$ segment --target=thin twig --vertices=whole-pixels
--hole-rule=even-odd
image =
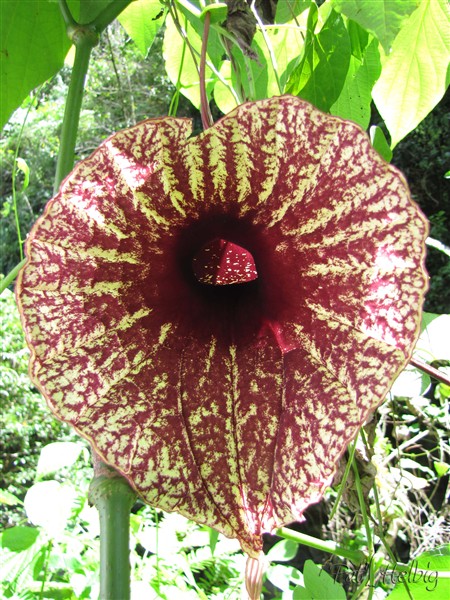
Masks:
[[[205,130],[212,126],[214,124],[208,101],[206,89],[206,60],[207,48],[210,25],[210,12],[207,12],[205,16],[201,52],[199,73],[200,85],[200,109],[203,128]]]
[[[412,365],[423,372],[427,374],[431,377],[448,386],[450,386],[450,377],[441,371],[424,362],[419,359],[415,358],[411,358],[409,362]]]

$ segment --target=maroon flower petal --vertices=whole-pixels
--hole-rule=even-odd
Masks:
[[[339,457],[369,414],[375,409],[410,356],[418,333],[420,313],[427,282],[423,266],[427,223],[410,197],[402,175],[376,155],[364,133],[355,125],[324,114],[297,98],[283,97],[243,105],[202,134],[191,139],[189,121],[169,118],[146,121],[108,138],[90,158],[78,164],[33,229],[26,244],[28,261],[17,282],[17,296],[31,353],[31,374],[55,414],[89,440],[103,459],[123,473],[146,501],[165,510],[174,510],[239,539],[244,550],[256,558],[261,548],[261,533],[300,518],[307,505],[319,500],[332,477]]]

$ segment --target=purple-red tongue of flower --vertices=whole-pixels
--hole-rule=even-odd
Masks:
[[[195,276],[200,283],[214,285],[226,285],[246,283],[257,279],[258,275],[252,254],[244,248],[230,241],[222,239],[216,238],[206,244],[197,252],[192,261],[192,265]]]

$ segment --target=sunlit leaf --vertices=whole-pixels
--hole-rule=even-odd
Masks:
[[[28,519],[35,525],[39,525],[52,537],[59,537],[67,525],[75,498],[75,490],[68,484],[62,484],[53,480],[49,480],[36,483],[28,489],[24,500],[24,504]]]
[[[16,160],[17,168],[19,170],[24,174],[24,179],[22,187],[22,191],[26,190],[29,184],[30,170],[28,165],[26,161],[22,158],[18,157]]]
[[[298,549],[298,544],[291,540],[281,540],[272,547],[267,554],[267,559],[274,562],[283,562],[291,560],[296,556]]]
[[[424,361],[429,362],[436,360],[450,360],[450,346],[449,342],[450,336],[450,315],[446,314],[442,315],[437,315],[430,313],[424,313],[424,327],[415,348],[415,354]]]
[[[334,8],[349,18],[359,23],[362,27],[376,36],[383,46],[385,52],[388,52],[393,42],[405,21],[408,17],[419,5],[421,0],[331,0]],[[425,4],[429,1],[425,0]]]
[[[10,492],[6,490],[0,490],[0,503],[12,506],[18,505],[24,503],[20,499]]]
[[[388,597],[389,600],[408,600],[412,597],[415,600],[429,600],[434,595],[438,598],[448,598],[450,595],[450,545],[448,544],[423,553],[408,564],[408,569],[404,572],[396,572],[395,568],[391,571],[393,581],[397,583],[392,593]]]
[[[277,3],[276,8],[275,19],[275,23],[286,23],[292,21],[307,9],[311,6],[311,0],[283,0],[278,2]]]
[[[182,39],[170,14],[166,20],[166,25],[163,48],[166,72],[174,85],[179,88],[181,93],[191,101],[193,105],[199,108],[200,104],[199,66],[202,38],[188,20],[182,22],[188,38],[188,43]],[[212,30],[209,37],[207,57],[219,70],[223,51],[216,33]],[[207,65],[206,70],[206,84],[208,96],[210,97],[217,77]]]
[[[164,23],[166,14],[166,10],[159,0],[135,0],[129,4],[125,10],[119,15],[118,20],[121,24],[127,33],[133,40],[142,54],[146,55],[151,47],[158,31]]]
[[[73,442],[54,442],[43,447],[39,456],[36,475],[37,473],[37,478],[46,476],[54,473],[62,468],[72,466],[78,459],[84,447],[82,444]]]
[[[444,94],[447,86],[446,80],[450,53],[450,10],[446,0],[422,1],[405,23],[393,44],[391,53],[384,59],[381,75],[373,89],[373,97],[377,107],[386,124],[391,136],[391,144],[392,148],[418,125],[437,104]]]
[[[439,477],[444,477],[450,470],[450,464],[444,463],[446,462],[434,461],[433,465],[438,476]]]

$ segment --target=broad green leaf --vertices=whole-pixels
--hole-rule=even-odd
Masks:
[[[337,11],[360,24],[363,28],[375,35],[382,45],[387,54],[394,40],[401,28],[405,19],[416,9],[421,0],[333,0],[332,4]]]
[[[133,40],[141,53],[145,56],[149,52],[157,33],[163,24],[165,19],[166,11],[159,0],[135,0],[122,12],[118,18],[119,21],[127,33]]]
[[[246,58],[236,45],[231,50],[234,62],[240,73],[238,74],[232,69],[229,61],[224,61],[220,69],[221,78],[225,80],[227,85],[216,79],[214,90],[214,98],[220,110],[226,114],[240,103],[235,95],[231,92],[230,88],[236,90],[242,86],[246,99],[256,100],[265,98],[280,94],[272,69],[268,66],[266,55],[258,43],[264,43],[261,32],[257,32],[252,42],[252,49],[258,57],[258,61]]]
[[[69,6],[74,17],[78,22],[84,24],[88,23],[94,19],[110,4],[114,2],[114,0],[69,0]]]
[[[311,74],[314,67],[314,45],[316,28],[318,21],[318,10],[316,4],[312,3],[307,14],[307,20],[304,47],[304,53],[300,62],[291,73],[286,85],[286,91],[294,95],[298,95],[300,91],[306,84]]]
[[[331,11],[325,23],[318,34],[313,36],[311,42],[306,49],[305,58],[301,65],[293,71],[287,86],[287,91],[306,99],[320,109],[328,112],[341,94],[350,64],[351,49],[349,35],[342,18],[338,13]]]
[[[391,135],[391,144],[392,148],[419,124],[441,99],[446,89],[446,80],[450,54],[450,10],[445,0],[423,1],[405,23],[395,40],[391,52],[383,62],[382,73],[373,90],[373,98],[382,117]]]
[[[269,551],[267,555],[268,560],[275,562],[282,562],[292,560],[296,556],[298,548],[298,543],[291,540],[281,540],[274,545]]]
[[[311,6],[311,0],[282,0],[277,3],[276,10],[275,19],[275,23],[279,24],[286,23],[292,21],[299,15]]]
[[[381,66],[378,47],[378,42],[374,39],[364,51],[361,61],[352,54],[350,60],[349,67],[343,87],[341,92],[335,103],[330,108],[331,114],[354,121],[360,125],[365,129],[369,126],[371,114],[371,105],[372,99],[371,94],[373,86],[380,74],[381,70]]]
[[[312,560],[306,560],[303,571],[304,583],[304,588],[308,594],[306,594],[296,587],[293,594],[293,599],[307,599],[312,598],[315,600],[328,600],[332,598],[334,600],[346,600],[346,594],[342,585],[337,582],[324,570],[322,566],[317,566]]]
[[[391,594],[388,596],[389,600],[408,600],[412,597],[415,600],[428,600],[433,597],[441,599],[450,598],[450,545],[448,544],[424,553],[409,563],[407,571],[400,572],[394,568],[390,574],[392,579],[396,582],[396,586]],[[407,584],[409,593],[406,588],[405,583]]]
[[[1,17],[0,22],[0,77],[1,81],[0,104],[0,128],[5,124],[14,110],[19,107],[30,91],[54,75],[64,65],[64,58],[71,44],[66,34],[64,23],[57,3],[40,0],[0,0]]]
[[[307,29],[307,22],[308,12],[305,12],[294,21],[289,23],[284,26],[271,25],[265,26],[265,34],[271,47],[275,61],[275,65],[283,93],[291,73],[294,69],[301,61],[305,48],[305,37]],[[268,79],[268,88],[269,94],[272,89],[274,94],[279,93],[272,63],[264,37],[259,30],[255,36],[266,57],[269,70]]]
[[[32,546],[35,542],[39,534],[39,529],[32,527],[15,526],[4,530],[1,536],[1,546],[13,552],[21,552]]]
[[[370,129],[370,136],[371,142],[373,146],[386,162],[390,162],[393,154],[387,141],[383,131],[380,126],[371,126]]]
[[[215,102],[222,113],[226,114],[235,108],[240,104],[239,98],[233,95],[233,85],[231,64],[229,60],[225,60],[221,66],[220,71],[220,78],[218,78],[215,84],[213,94]]]
[[[37,468],[37,479],[54,473],[62,468],[70,466],[76,462],[84,448],[82,444],[74,442],[54,442],[43,447],[39,456]]]

